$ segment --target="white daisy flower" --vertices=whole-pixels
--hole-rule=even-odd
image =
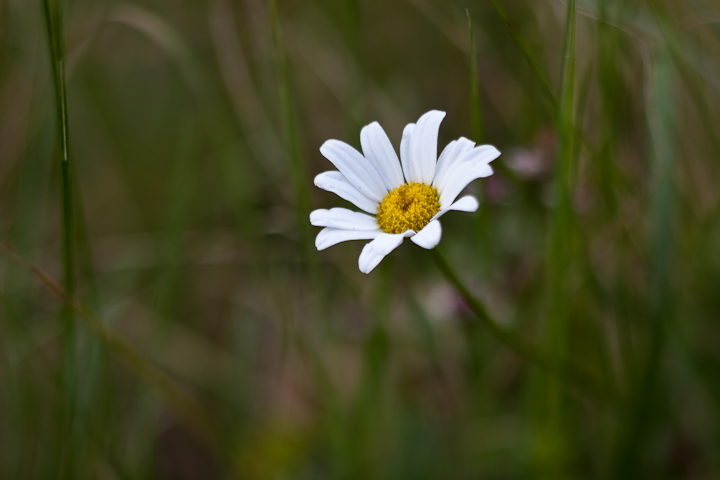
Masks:
[[[473,212],[480,206],[474,196],[465,196],[456,201],[457,196],[473,180],[490,176],[494,172],[489,164],[501,154],[496,148],[489,145],[477,146],[465,137],[449,143],[437,159],[438,129],[446,113],[434,110],[422,115],[416,124],[408,124],[403,132],[400,148],[400,161],[387,135],[376,121],[361,130],[361,144],[364,156],[348,144],[337,140],[327,140],[319,150],[339,171],[329,171],[317,175],[314,182],[317,187],[334,193],[368,213],[355,212],[344,208],[318,209],[310,214],[311,225],[323,227],[315,242],[317,249],[322,250],[341,242],[351,240],[371,240],[363,249],[359,259],[359,268],[364,274],[372,271],[384,257],[400,245],[405,237],[423,248],[432,249],[440,242],[442,232],[439,218],[450,210]]]

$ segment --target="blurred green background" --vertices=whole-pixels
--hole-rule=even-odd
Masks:
[[[64,44],[67,96],[73,224],[63,218],[62,155],[46,14],[42,0],[0,0],[0,240],[58,282],[63,283],[63,238],[71,238],[74,291],[83,308],[70,311],[42,278],[3,249],[0,253],[0,479],[720,479],[720,34],[720,2],[708,0],[579,0],[569,25],[567,3],[553,0],[274,0],[46,1]],[[308,219],[310,209],[349,205],[312,185],[314,175],[334,168],[317,150],[330,137],[358,147],[361,126],[379,120],[397,149],[403,127],[430,109],[447,111],[439,145],[462,136],[500,148],[494,175],[467,188],[483,199],[478,214],[448,213],[440,247],[467,287],[501,327],[529,344],[552,368],[518,354],[482,324],[424,251],[407,241],[368,276],[358,272],[357,261],[363,242],[348,242],[317,253]]]

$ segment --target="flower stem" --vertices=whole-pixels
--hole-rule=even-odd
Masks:
[[[485,307],[469,290],[450,265],[438,246],[430,251],[432,257],[438,267],[446,278],[457,290],[466,302],[468,306],[478,319],[490,332],[495,338],[513,350],[524,358],[541,367],[550,367],[549,362],[524,340],[516,334],[507,330],[499,325],[490,315]]]
[[[490,332],[492,336],[519,355],[527,361],[551,375],[574,387],[590,391],[602,397],[612,395],[614,392],[601,391],[593,374],[586,372],[571,371],[560,367],[567,363],[552,359],[541,352],[519,335],[501,326],[489,313],[486,308],[469,290],[451,266],[440,248],[436,247],[429,251],[434,261],[444,276],[456,289],[461,295],[470,309],[477,318]]]

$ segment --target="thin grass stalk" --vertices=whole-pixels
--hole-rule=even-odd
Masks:
[[[674,216],[676,199],[673,175],[675,156],[675,131],[674,120],[675,78],[672,59],[668,50],[661,50],[653,67],[652,77],[653,81],[650,123],[650,132],[653,148],[651,217],[653,233],[652,253],[651,340],[646,376],[647,388],[643,390],[645,397],[650,400],[656,390],[666,340],[667,328],[672,316],[673,304],[673,296],[671,288],[672,262],[674,255]]]
[[[300,236],[301,253],[306,260],[312,251],[312,243],[310,225],[308,218],[310,211],[310,196],[307,186],[305,162],[299,144],[299,131],[292,91],[291,79],[282,36],[281,24],[275,0],[266,0],[266,5],[270,18],[274,51],[274,57],[276,72],[278,80],[278,96],[280,107],[281,119],[283,123],[284,137],[292,174],[297,220],[297,230]]]
[[[393,281],[394,259],[389,257],[379,268],[379,276],[371,294],[370,309],[372,327],[363,344],[363,373],[353,403],[347,431],[349,448],[352,456],[349,478],[377,478],[382,475],[377,469],[377,458],[381,451],[373,435],[382,427],[384,408],[383,384],[386,378],[389,364],[391,338],[387,326],[392,319],[393,296],[394,286],[398,283]]]
[[[528,44],[515,30],[512,26],[508,15],[497,0],[490,0],[512,38],[520,50],[523,56],[530,65],[535,75],[541,84],[551,107],[555,109],[556,100],[549,83],[535,59]]]
[[[476,47],[474,35],[474,30],[469,10],[465,9],[468,21],[469,39],[469,50],[470,90],[471,108],[472,140],[479,144],[483,143],[483,121],[481,103],[480,97]]]
[[[358,121],[364,119],[366,115],[364,96],[364,76],[362,70],[354,68],[355,63],[362,64],[360,43],[361,44],[360,14],[361,15],[359,0],[342,0],[343,14],[343,34],[347,46],[347,50],[351,57],[346,59],[346,70],[348,71],[347,106],[345,113],[346,134],[347,138],[358,138],[363,122]]]
[[[633,384],[635,388],[631,390],[615,450],[615,461],[609,474],[618,479],[636,478],[650,474],[653,470],[645,461],[648,435],[660,414],[667,406],[661,403],[666,396],[662,390],[663,383],[660,373],[668,339],[668,328],[673,316],[675,301],[671,285],[675,244],[674,223],[676,196],[673,175],[676,154],[675,99],[676,70],[673,60],[679,57],[677,49],[681,43],[671,20],[671,14],[661,2],[651,1],[649,5],[655,20],[663,34],[663,40],[657,43],[650,59],[645,100],[646,104],[647,134],[650,169],[650,202],[648,214],[651,226],[649,242],[650,246],[649,286],[645,328],[647,338],[638,373]]]
[[[310,195],[307,186],[305,160],[300,149],[299,129],[292,91],[292,82],[283,41],[281,24],[276,0],[265,0],[271,26],[280,113],[283,129],[285,146],[290,164],[295,204],[297,231],[299,235],[300,255],[307,274],[301,281],[304,289],[321,288],[319,272],[314,262],[309,262],[313,249],[312,232],[310,228],[309,215],[311,208]],[[336,399],[333,385],[327,372],[310,339],[296,321],[291,324],[287,321],[295,315],[286,315],[286,330],[293,333],[292,339],[299,352],[310,367],[315,381],[320,390],[323,404],[330,406],[328,414],[331,423],[337,417]],[[311,319],[318,310],[318,305],[310,304],[310,315]]]
[[[290,164],[301,258],[307,273],[301,278],[302,286],[309,294],[314,289],[324,289],[316,264],[308,261],[311,257],[314,247],[309,216],[311,208],[310,195],[307,185],[305,160],[300,148],[298,120],[292,86],[292,80],[284,46],[280,17],[275,0],[265,0],[271,26],[280,113],[283,129],[285,147]],[[320,401],[325,407],[326,421],[331,434],[337,442],[336,446],[339,458],[334,468],[344,473],[351,462],[345,447],[346,432],[335,431],[339,419],[342,415],[332,380],[309,335],[304,332],[297,321],[286,327],[292,334],[292,341],[309,368],[319,392]],[[321,309],[317,303],[313,302],[308,305],[308,318],[315,318]]]
[[[618,140],[616,134],[619,125],[626,121],[623,106],[618,105],[621,92],[621,81],[617,59],[620,54],[617,29],[609,24],[608,6],[606,2],[599,2],[599,21],[597,25],[597,43],[598,75],[601,111],[599,124],[603,131],[603,141],[595,162],[598,170],[598,181],[607,220],[612,221],[620,215],[620,203],[616,190],[621,174],[618,168]],[[613,314],[615,321],[615,334],[619,355],[619,368],[615,379],[622,384],[618,386],[622,389],[627,387],[633,374],[635,361],[632,333],[632,323],[633,317],[630,312],[629,301],[621,285],[626,279],[622,273],[618,273],[613,291],[604,303]],[[623,258],[618,256],[616,268],[618,272],[623,272]],[[630,241],[627,230],[623,229],[622,239],[625,243]]]
[[[299,128],[292,87],[292,81],[282,34],[282,28],[276,0],[264,0],[270,22],[274,52],[274,62],[277,79],[277,89],[284,143],[290,165],[295,205],[297,231],[299,235],[300,253],[309,281],[302,280],[303,289],[321,288],[319,273],[314,263],[308,261],[311,257],[313,249],[312,233],[309,218],[311,207],[310,195],[307,185],[305,160],[300,147]],[[326,370],[310,341],[297,323],[291,325],[286,321],[286,330],[293,333],[292,340],[312,372],[315,381],[320,390],[323,404],[330,406],[328,413],[331,423],[337,416],[336,402],[334,387]],[[314,317],[318,309],[317,305],[311,304],[309,317]]]
[[[161,252],[158,259],[158,268],[154,303],[156,311],[162,316],[167,328],[168,319],[172,318],[176,297],[183,243],[183,235],[186,230],[193,198],[195,194],[196,168],[195,160],[197,157],[195,132],[195,124],[188,119],[181,124],[179,134],[177,158],[177,163],[174,176],[171,197],[168,203],[167,223],[164,229]]]
[[[480,95],[480,87],[478,71],[476,45],[472,20],[469,10],[466,9],[466,13],[468,22],[469,38],[469,71],[471,119],[472,140],[478,144],[482,144],[484,137],[482,107]],[[477,250],[477,258],[481,270],[487,265],[487,259],[492,258],[493,250],[493,246],[490,242],[488,224],[489,226],[488,211],[484,197],[484,190],[479,183],[477,194],[481,200],[475,223],[476,236],[479,248]]]
[[[649,292],[646,331],[648,336],[640,370],[636,377],[620,431],[620,436],[615,449],[615,460],[611,474],[613,478],[622,479],[639,478],[648,472],[646,464],[642,461],[646,446],[646,438],[659,407],[658,403],[664,396],[660,394],[660,372],[667,341],[668,324],[671,320],[673,307],[673,294],[670,283],[674,245],[673,221],[675,206],[675,194],[673,180],[675,149],[674,103],[675,79],[671,54],[666,46],[658,46],[652,58],[649,79],[647,115],[651,174],[651,196],[649,214],[651,230],[650,288]]]
[[[55,96],[55,110],[59,139],[61,167],[62,250],[63,280],[64,288],[70,298],[75,297],[75,241],[71,167],[69,155],[69,124],[68,120],[64,65],[64,38],[61,7],[60,0],[43,0],[44,14]],[[65,301],[63,309],[63,331],[62,350],[64,369],[63,381],[65,405],[63,409],[63,436],[67,440],[61,443],[60,466],[61,475],[70,478],[75,475],[76,419],[77,372],[75,367],[76,359],[77,337],[74,325],[71,305]]]
[[[577,319],[574,324],[580,331],[593,332],[582,334],[580,339],[583,343],[582,349],[587,348],[588,354],[585,362],[592,371],[598,373],[598,379],[603,387],[610,391],[614,390],[615,376],[610,359],[610,347],[604,334],[604,324],[602,314],[594,314],[581,305],[580,314],[576,312],[573,318]],[[595,297],[600,311],[607,300],[608,293],[593,263],[591,250],[593,246],[591,239],[592,232],[578,228],[573,230],[573,244],[576,248],[573,252],[573,263],[578,273],[578,278],[582,278],[587,288],[587,295]],[[590,99],[591,84],[596,75],[596,67],[592,63],[586,67],[582,75],[576,97],[574,113],[574,134],[578,145],[572,157],[576,158],[581,150],[585,150],[586,145],[580,140],[582,120],[588,113],[588,103]],[[587,151],[587,155],[591,158],[598,158],[597,152]],[[580,342],[573,342],[576,346]]]
[[[350,459],[342,474],[348,478],[354,479],[379,478],[377,457],[381,452],[374,434],[383,427],[384,400],[383,387],[387,371],[390,346],[389,336],[385,324],[387,319],[380,319],[369,334],[363,346],[363,375],[357,393],[351,406],[345,433],[347,447]]]
[[[545,332],[545,342],[546,352],[565,376],[569,370],[569,308],[571,297],[570,266],[573,258],[572,227],[571,185],[576,147],[574,127],[575,97],[575,0],[567,3],[560,88],[558,98],[556,133],[559,143],[554,175],[555,205],[550,226],[548,260],[546,269],[547,283],[547,310]],[[568,398],[558,378],[541,376],[538,380],[536,393],[538,397],[536,405],[537,421],[533,450],[534,462],[539,478],[557,479],[568,478],[571,444],[569,436]]]
[[[75,297],[70,297],[61,284],[44,271],[22,256],[4,242],[0,240],[0,250],[4,251],[12,260],[32,273],[41,285],[71,308],[75,318],[81,321],[84,326],[101,340],[138,378],[167,397],[189,423],[208,440],[218,447],[222,445],[221,438],[215,425],[206,411],[191,397],[177,386],[171,378],[108,328],[105,323],[91,312]]]
[[[62,253],[64,278],[64,287],[70,296],[74,295],[75,289],[74,262],[74,244],[72,184],[71,183],[69,149],[69,126],[67,108],[64,66],[64,46],[62,22],[62,13],[59,0],[43,0],[49,51],[51,62],[56,106],[55,110],[59,132],[61,155],[62,177],[62,215],[63,249]]]
[[[240,41],[240,36],[234,17],[234,11],[230,0],[216,0],[210,15],[210,28],[219,66],[227,93],[231,100],[235,116],[244,135],[248,150],[264,173],[272,179],[282,178],[281,172],[285,170],[285,159],[286,151],[282,144],[281,135],[271,121],[269,113],[260,98],[258,88],[252,75],[246,52]],[[237,203],[238,187],[243,175],[239,172],[233,175],[225,175],[232,194]],[[240,214],[239,228],[243,228],[243,218]],[[279,189],[277,193],[282,194],[285,190]]]
[[[91,444],[93,448],[100,451],[101,456],[119,479],[126,480],[133,478],[125,471],[125,467],[117,457],[117,452],[107,445],[107,432],[102,427],[90,422],[84,422],[80,427],[87,442]],[[43,366],[44,380],[49,380],[48,384],[53,388],[53,398],[60,396],[63,388],[62,373],[54,361],[37,340],[27,332],[18,332],[21,334],[13,337],[13,341],[21,336],[29,344],[33,345],[32,351],[36,352],[39,362]],[[17,460],[18,464],[14,474],[7,478],[55,478],[58,472],[54,470],[47,471],[43,474],[33,475],[37,470],[39,462],[29,468],[27,456],[20,455]],[[4,242],[0,241],[0,249],[6,252],[16,263],[19,268],[38,279],[38,275],[49,277],[31,264],[27,259],[13,250]],[[28,402],[21,405],[23,409],[22,414],[32,417],[37,421],[42,421],[42,417],[38,418],[38,412],[48,406],[48,398],[38,403],[31,395]],[[24,388],[33,388],[25,375],[21,381]],[[51,292],[56,288],[58,292],[62,292],[62,287],[53,280],[57,287],[50,287]],[[15,435],[12,440],[17,444],[23,441]],[[31,436],[35,432],[35,428],[31,428],[25,433]],[[41,472],[47,470],[47,465],[43,471],[41,467]],[[12,386],[8,389],[12,391]]]
[[[242,214],[242,204],[247,200],[242,193],[243,181],[247,181],[247,160],[252,159],[267,176],[276,180],[285,167],[280,164],[284,153],[281,143],[253,87],[246,93],[233,84],[231,89],[236,113],[244,139],[238,140],[236,128],[226,121],[218,121],[222,116],[222,99],[215,92],[213,82],[197,59],[187,41],[174,26],[161,17],[146,9],[126,3],[118,3],[108,12],[108,20],[128,27],[140,33],[162,50],[173,63],[193,102],[194,110],[202,119],[198,122],[218,158],[227,201],[239,207],[234,209],[236,226],[241,231],[246,232],[248,217]],[[242,52],[232,45],[237,39],[227,37],[228,21],[231,35],[234,31],[231,8],[224,2],[219,0],[217,10],[211,14],[213,41],[228,48],[227,56],[245,67]],[[275,187],[272,194],[285,201],[291,201],[284,188]],[[241,153],[227,147],[237,145]],[[241,96],[243,109],[238,108]],[[221,68],[226,65],[220,59]],[[274,187],[279,182],[270,182]],[[222,22],[218,24],[218,18],[223,18]]]
[[[614,180],[616,175],[615,162],[611,161],[615,153],[614,148],[614,122],[620,120],[618,110],[615,103],[618,97],[618,73],[616,57],[618,52],[615,31],[608,23],[607,2],[600,2],[599,7],[600,18],[597,27],[597,40],[598,78],[601,97],[601,117],[605,134],[601,151],[602,158],[598,161],[600,188],[603,195],[604,204],[611,216],[617,213],[617,206],[614,191]]]

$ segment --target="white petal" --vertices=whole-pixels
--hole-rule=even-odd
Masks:
[[[462,168],[468,164],[481,165],[488,164],[500,156],[500,152],[494,147],[490,145],[483,145],[467,150],[457,157],[452,164],[444,166],[444,173],[440,179],[436,179],[435,187],[442,191],[446,186],[449,178],[451,178],[454,170]]]
[[[382,260],[388,254],[402,243],[405,234],[394,234],[382,233],[364,247],[359,258],[359,267],[360,271],[367,274],[375,268]]]
[[[411,238],[411,241],[423,248],[427,249],[431,249],[438,245],[441,239],[442,232],[441,223],[437,220],[433,220],[419,232]]]
[[[403,175],[398,157],[388,137],[382,128],[376,121],[362,128],[361,135],[361,144],[365,157],[373,166],[379,174],[384,184],[388,191],[395,189],[403,183]]]
[[[447,156],[453,149],[457,142],[458,141],[454,140],[449,143],[446,146],[443,150],[438,159],[438,160],[436,167],[436,173],[441,164]],[[461,137],[461,139],[463,138],[465,137]]]
[[[310,221],[313,226],[328,227],[349,230],[368,231],[379,230],[375,217],[343,208],[333,208],[329,210],[325,209],[319,209],[310,213]]]
[[[476,212],[479,207],[479,202],[475,197],[471,195],[467,195],[458,200],[450,205],[449,207],[441,209],[433,218],[432,220],[436,220],[446,213],[450,211]]]
[[[485,163],[476,164],[472,163],[466,163],[455,168],[448,175],[444,187],[438,188],[440,195],[440,206],[449,205],[453,203],[459,193],[471,182],[476,179],[491,176],[493,171],[489,164]]]
[[[462,137],[456,141],[451,142],[443,151],[438,160],[433,184],[436,188],[442,183],[448,172],[452,170],[453,166],[461,156],[467,152],[472,150],[475,145],[475,143],[466,138]]]
[[[378,203],[368,198],[359,191],[345,178],[343,174],[337,171],[328,171],[320,174],[315,177],[314,182],[316,186],[324,190],[334,193],[340,197],[352,203],[366,212],[373,214],[377,213]]]
[[[383,182],[374,167],[359,152],[349,145],[343,142],[336,140],[328,140],[321,146],[320,151],[347,179],[356,189],[369,198],[379,203],[386,196],[387,192]]]
[[[379,231],[380,230],[370,231],[346,230],[333,228],[324,228],[316,237],[315,245],[318,251],[323,250],[344,241],[374,239],[383,232]]]
[[[410,153],[410,141],[412,137],[416,125],[413,123],[406,125],[403,132],[400,149],[400,153],[403,171],[405,179],[409,184],[411,173]]]
[[[471,195],[463,197],[459,200],[455,202],[449,207],[445,209],[445,211],[452,210],[456,211],[469,212],[471,213],[477,211],[479,207],[478,199]]]
[[[464,140],[461,136],[461,139],[452,141],[446,145],[439,157],[436,166],[436,170],[435,177],[433,181],[433,185],[435,185],[437,181],[438,176],[442,170],[442,167],[447,160],[449,156],[455,156],[454,150],[458,141]]]
[[[409,156],[411,177],[407,180],[427,184],[431,184],[434,177],[437,160],[437,149],[438,133],[440,125],[446,114],[444,112],[433,110],[421,116],[416,125],[410,141]],[[405,172],[407,178],[409,172]]]

